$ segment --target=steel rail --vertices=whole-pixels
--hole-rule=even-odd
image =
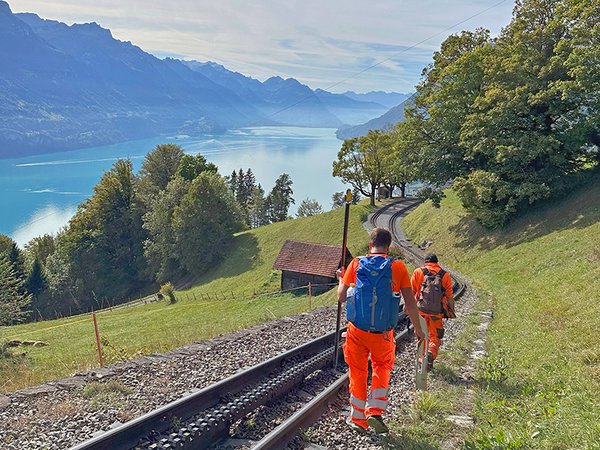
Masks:
[[[329,404],[337,398],[340,391],[348,385],[349,379],[348,372],[341,376],[322,392],[316,396],[306,405],[291,416],[279,426],[273,430],[252,447],[252,450],[279,450],[286,447],[300,431],[312,425],[320,418],[327,408]],[[396,344],[409,336],[410,330],[407,328],[395,335]]]
[[[128,422],[116,428],[75,446],[70,450],[100,450],[109,449],[113,450],[128,449],[135,447],[142,436],[149,435],[154,432],[163,432],[171,428],[173,422],[191,417],[202,411],[218,405],[225,395],[239,392],[262,379],[270,373],[280,368],[286,362],[303,355],[318,353],[332,345],[335,333],[332,332],[267,360],[259,364],[200,390],[190,395],[174,401]]]

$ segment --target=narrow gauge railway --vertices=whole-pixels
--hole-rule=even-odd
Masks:
[[[305,380],[320,371],[331,370],[335,331],[254,366],[188,396],[175,401],[76,446],[71,450],[130,449],[206,449],[228,439],[232,425],[263,405],[271,405],[302,385]],[[303,407],[297,411],[252,446],[256,450],[284,448],[300,431],[316,422],[329,405],[348,384],[348,376],[345,366],[338,371],[334,382],[326,386]],[[397,219],[420,203],[415,199],[402,199],[388,204],[376,211],[370,218],[372,226],[380,225],[382,215],[393,209],[387,223],[395,242],[412,262],[419,264],[423,260],[420,251],[413,248],[396,230]],[[410,335],[407,318],[402,314],[396,332],[397,344]],[[461,298],[466,285],[452,273],[455,286],[455,299]]]

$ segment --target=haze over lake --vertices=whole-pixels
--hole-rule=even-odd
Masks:
[[[276,179],[284,171],[292,177],[295,203],[289,213],[295,214],[297,206],[305,197],[314,198],[328,211],[331,207],[331,195],[346,188],[341,181],[331,176],[332,164],[342,143],[335,136],[335,129],[321,128],[274,127],[258,127],[233,130],[225,134],[195,138],[184,136],[166,136],[99,147],[56,153],[0,160],[0,234],[8,234],[22,246],[32,238],[45,233],[54,233],[64,226],[76,211],[76,206],[90,196],[103,173],[118,159],[130,158],[136,172],[140,169],[144,156],[159,143],[177,143],[189,154],[202,153],[207,159],[217,165],[222,175],[228,175],[234,170],[251,168],[257,179],[268,194]]]

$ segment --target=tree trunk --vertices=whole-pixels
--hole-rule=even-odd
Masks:
[[[403,183],[399,185],[401,192],[401,198],[405,198],[406,183]]]

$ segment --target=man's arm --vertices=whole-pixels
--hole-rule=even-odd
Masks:
[[[404,299],[405,304],[404,308],[410,319],[413,325],[414,332],[418,339],[423,339],[425,335],[424,330],[421,330],[418,311],[416,301],[413,294],[412,289],[407,287],[408,288],[401,288],[401,292]]]
[[[349,287],[348,286],[344,284],[341,274],[337,277],[339,278],[339,282],[337,291],[338,299],[339,303],[343,303],[346,301],[346,297],[347,293]]]
[[[445,273],[443,283],[445,290],[445,298],[447,313],[447,318],[456,318],[455,309],[455,303],[453,295],[453,286],[451,277],[449,273]]]

